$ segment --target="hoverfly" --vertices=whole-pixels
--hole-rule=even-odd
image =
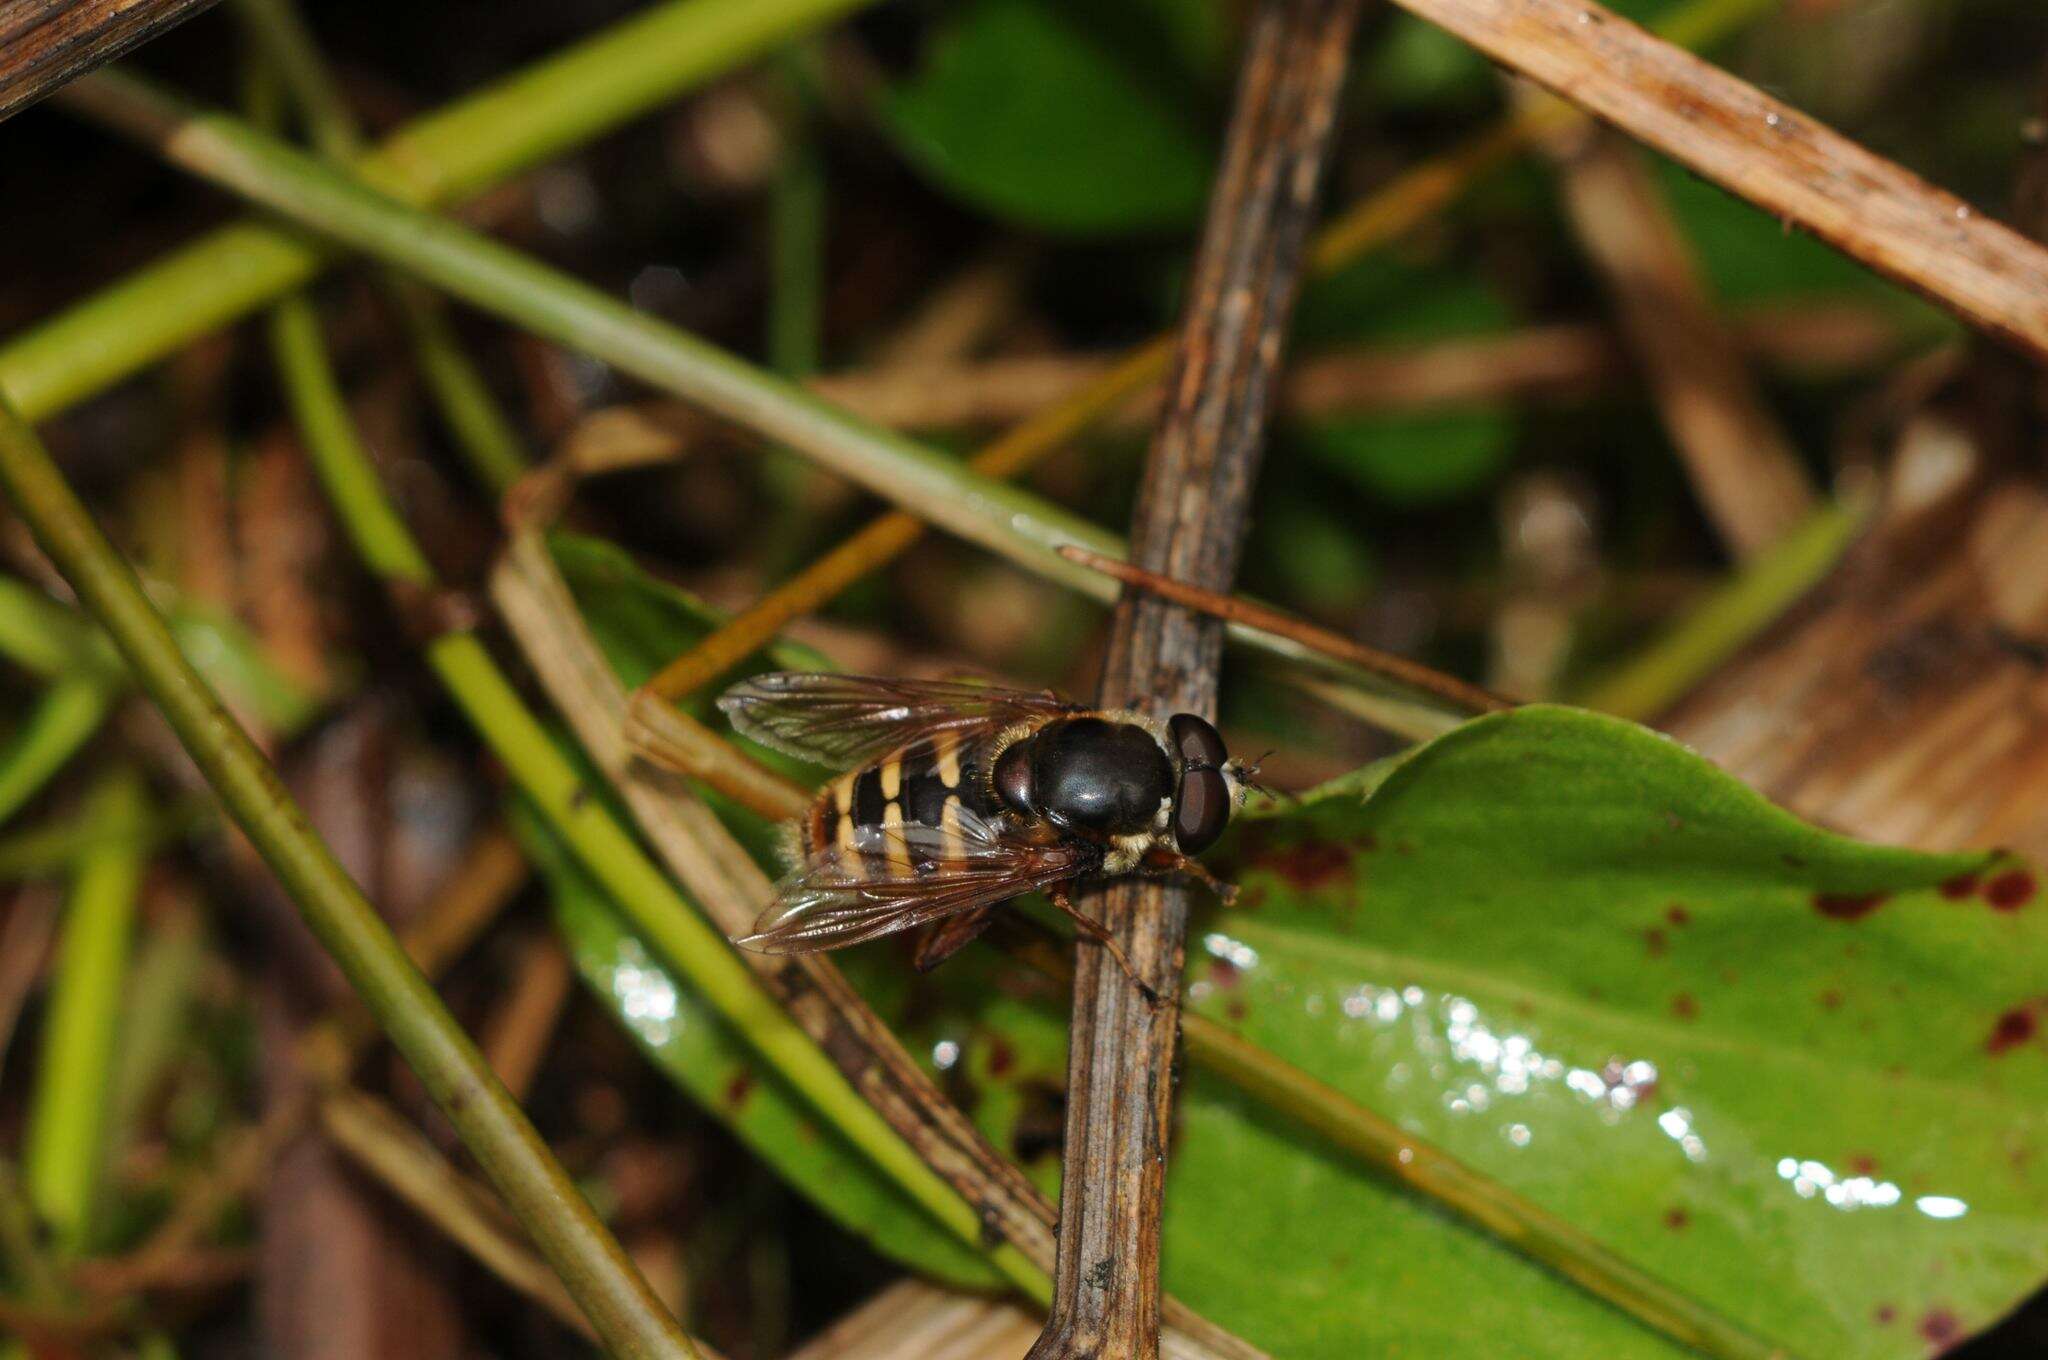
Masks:
[[[1255,768],[1229,757],[1217,729],[1198,715],[1178,714],[1163,723],[1136,712],[1097,710],[1063,701],[1049,692],[1029,693],[967,683],[775,672],[733,686],[718,703],[740,733],[798,758],[847,772],[823,787],[806,813],[791,823],[786,850],[793,867],[742,946],[771,954],[833,949],[925,924],[933,927],[915,954],[920,970],[932,968],[978,936],[1004,901],[1038,888],[1131,973],[1129,962],[1104,928],[1074,907],[1067,892],[1072,881],[1096,876],[1189,874],[1228,899],[1235,893],[1191,859],[1216,841],[1243,800]]]

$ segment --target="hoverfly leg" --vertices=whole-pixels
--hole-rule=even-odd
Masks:
[[[1103,946],[1150,1005],[1156,1007],[1161,1003],[1156,989],[1140,977],[1121,946],[1104,926],[1079,910],[1074,904],[1064,883],[1055,883],[1046,888],[1047,895],[1054,905],[1073,920],[1079,933]]]
[[[913,965],[919,973],[928,972],[983,934],[992,922],[994,907],[990,905],[965,915],[935,922],[918,945],[913,956]]]
[[[1163,877],[1184,875],[1210,891],[1227,907],[1235,906],[1238,896],[1238,887],[1220,880],[1199,861],[1191,857],[1171,852],[1156,850],[1147,855],[1141,867],[1146,874]]]

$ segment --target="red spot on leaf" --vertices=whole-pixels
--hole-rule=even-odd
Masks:
[[[2015,911],[2028,902],[2035,895],[2036,885],[2032,875],[2019,869],[2000,874],[1984,885],[1983,896],[1993,909],[2001,911]]]
[[[1644,932],[1644,940],[1647,951],[1651,957],[1660,957],[1668,951],[1668,940],[1664,930],[1656,928],[1650,928]]]
[[[1851,1156],[1848,1162],[1849,1169],[1857,1175],[1862,1176],[1873,1176],[1878,1168],[1878,1163],[1876,1158],[1868,1154],[1858,1154]]]
[[[1691,915],[1687,908],[1679,904],[1672,904],[1666,908],[1665,917],[1669,924],[1674,927],[1683,928],[1691,922]]]
[[[1985,1051],[1992,1056],[2000,1056],[2032,1041],[2038,1031],[2038,1023],[2032,1007],[2016,1007],[2001,1014],[1996,1021],[1985,1043]]]
[[[1939,890],[1942,896],[1951,900],[1962,900],[1975,895],[1980,877],[1974,872],[1966,872],[1948,878],[1939,885]]]
[[[1935,1308],[1924,1315],[1918,1325],[1919,1334],[1928,1342],[1938,1347],[1945,1347],[1960,1339],[1963,1333],[1961,1322],[1954,1312],[1945,1308]]]
[[[1898,1311],[1892,1304],[1881,1304],[1875,1310],[1873,1316],[1875,1322],[1880,1325],[1889,1325],[1896,1321]]]
[[[1693,1020],[1698,1014],[1699,1009],[1696,999],[1689,993],[1679,993],[1673,997],[1671,1007],[1674,1015],[1681,1020]]]
[[[1662,1220],[1665,1227],[1673,1231],[1682,1231],[1688,1227],[1690,1220],[1688,1211],[1682,1207],[1674,1206],[1666,1211]]]
[[[1312,890],[1349,877],[1351,870],[1351,852],[1344,846],[1323,840],[1309,839],[1287,845],[1263,848],[1252,862],[1273,872],[1299,890]]]
[[[752,1073],[743,1071],[731,1078],[724,1092],[725,1101],[728,1106],[736,1109],[745,1103],[753,1088],[755,1079]]]
[[[1245,1003],[1238,999],[1233,999],[1226,1006],[1226,1015],[1233,1022],[1241,1022],[1246,1018],[1248,1011]]]
[[[1831,1011],[1839,1009],[1843,1002],[1843,995],[1839,990],[1830,989],[1822,992],[1819,997],[1819,1002],[1823,1008]]]
[[[1015,1065],[1015,1051],[1008,1041],[999,1037],[992,1041],[989,1052],[988,1071],[990,1076],[1000,1078],[1009,1072]]]
[[[1225,990],[1233,989],[1239,984],[1240,972],[1236,965],[1225,959],[1212,958],[1210,962],[1210,979],[1218,989]]]
[[[1875,911],[1886,899],[1887,893],[1877,892],[1864,894],[1818,893],[1814,895],[1813,905],[1820,914],[1830,919],[1845,921],[1859,920]]]

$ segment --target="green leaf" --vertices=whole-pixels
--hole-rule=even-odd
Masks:
[[[1486,403],[1440,410],[1338,418],[1290,430],[1288,445],[1387,503],[1416,508],[1454,499],[1486,484],[1506,464],[1519,426],[1513,408],[1506,403]],[[1457,270],[1409,265],[1376,255],[1317,285],[1303,300],[1295,331],[1304,342],[1365,342],[1414,344],[1501,331],[1511,319],[1507,306],[1480,278]]]
[[[1367,797],[1336,793],[1245,827],[1235,852],[1247,906],[1197,926],[1189,1003],[1429,1138],[1662,1277],[1805,1356],[1921,1357],[1931,1335],[1988,1324],[2048,1274],[2048,1176],[2028,1154],[2048,1132],[2048,1049],[2032,1038],[2048,973],[2048,913],[2028,868],[1982,856],[1933,856],[1863,845],[1807,827],[1677,745],[1635,726],[1569,709],[1529,708],[1472,722],[1416,752]],[[1518,1357],[1669,1356],[1674,1348],[1605,1307],[1319,1149],[1212,1081],[1190,1083],[1166,1226],[1173,1286],[1219,1322],[1294,1360],[1366,1354],[1449,1354],[1484,1334]]]
[[[2047,962],[2041,901],[2002,911],[2029,870],[1982,855],[1933,856],[1859,844],[1806,826],[1676,744],[1630,724],[1569,709],[1528,708],[1471,723],[1398,761],[1369,768],[1243,826],[1218,867],[1244,885],[1246,906],[1200,916],[1189,947],[1188,1004],[1403,1123],[1645,1267],[1805,1357],[1922,1357],[1928,1332],[1983,1325],[2048,1272],[2048,1185],[2026,1157],[2048,1123],[2048,1046],[1994,1038],[2036,1018]],[[1502,1353],[1542,1360],[1676,1358],[1688,1353],[1413,1194],[1394,1187],[1194,1067],[1181,1096],[1165,1227],[1166,1286],[1216,1321],[1288,1360],[1467,1354],[1476,1334]],[[988,950],[972,948],[906,996],[902,959],[883,949],[848,961],[915,1046],[951,1044],[949,1081],[985,1133],[1051,1187],[1058,1159],[1020,1120],[1041,1119],[1062,1060],[1066,1002]]]
[[[1364,86],[1369,96],[1395,109],[1417,109],[1444,106],[1464,108],[1482,104],[1497,97],[1498,84],[1485,57],[1441,28],[1406,13],[1391,16],[1383,37],[1372,49],[1366,61]]]
[[[920,71],[888,95],[881,112],[905,155],[945,190],[986,211],[1026,226],[1072,234],[1101,234],[1184,226],[1195,219],[1206,193],[1212,150],[1184,77],[1161,62],[1146,62],[1125,38],[1129,27],[1148,17],[1136,13],[1092,17],[1085,8],[1035,0],[976,0],[950,10],[934,35]],[[1188,49],[1202,39],[1164,30],[1153,37],[1157,47]]]
[[[778,1076],[763,1070],[750,1047],[711,1009],[701,1003],[628,929],[610,900],[537,819],[521,807],[516,822],[522,840],[548,884],[558,927],[587,986],[610,1009],[656,1067],[729,1128],[784,1181],[877,1251],[937,1279],[969,1288],[999,1288],[1003,1279],[985,1260],[934,1222],[829,1126],[818,1123]]]

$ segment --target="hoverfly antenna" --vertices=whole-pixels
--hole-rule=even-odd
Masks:
[[[1270,757],[1278,748],[1271,748],[1258,758],[1249,762],[1235,759],[1230,762],[1231,772],[1239,783],[1271,800],[1290,802],[1297,801],[1293,795],[1260,782],[1257,778],[1264,760]]]

